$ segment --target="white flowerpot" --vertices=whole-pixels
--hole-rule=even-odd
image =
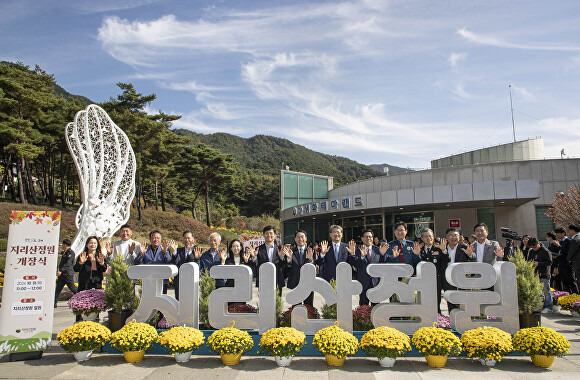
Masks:
[[[175,353],[174,356],[176,362],[178,363],[182,363],[187,362],[189,361],[192,354],[192,351],[187,351],[189,352],[181,353]]]
[[[84,321],[98,321],[99,319],[99,313],[90,313],[88,316],[83,314],[82,317]]]
[[[495,359],[481,358],[479,359],[481,364],[487,366],[492,367],[496,364],[496,360]]]
[[[575,317],[580,317],[580,314],[577,312],[573,310],[571,310],[571,315]]]
[[[93,352],[93,350],[87,350],[89,351],[74,352],[73,354],[77,362],[83,362],[89,360]]]
[[[385,357],[383,358],[378,358],[378,360],[379,364],[383,367],[393,367],[395,363],[396,359],[396,358]]]
[[[292,356],[288,356],[284,357],[275,356],[275,360],[277,365],[281,367],[284,367],[289,366],[292,360]]]
[[[561,306],[559,305],[554,304],[552,308],[552,309],[554,312],[559,311],[561,310]]]

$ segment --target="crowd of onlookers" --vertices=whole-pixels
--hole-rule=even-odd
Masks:
[[[208,236],[209,249],[205,250],[196,245],[194,233],[188,230],[182,233],[182,248],[173,240],[163,240],[161,231],[155,230],[149,234],[149,242],[133,241],[131,225],[123,225],[120,230],[121,240],[111,243],[107,242],[103,251],[98,238],[94,236],[87,238],[83,252],[75,256],[69,240],[64,240],[62,246],[63,254],[58,268],[55,304],[61,291],[66,284],[73,293],[84,289],[100,288],[109,262],[119,255],[127,265],[160,264],[172,264],[179,267],[186,262],[196,262],[202,271],[208,271],[213,265],[245,265],[250,268],[259,287],[259,267],[265,263],[273,263],[276,269],[276,285],[280,295],[284,287],[294,289],[300,281],[300,268],[307,263],[315,264],[317,276],[330,282],[336,278],[337,264],[344,262],[350,264],[354,278],[361,283],[363,290],[359,297],[359,305],[369,305],[366,291],[378,285],[379,278],[371,277],[365,268],[370,264],[408,264],[416,268],[418,263],[424,261],[433,263],[436,267],[438,308],[440,313],[441,291],[455,289],[445,278],[445,272],[448,265],[459,262],[480,262],[492,264],[499,260],[507,260],[519,249],[527,260],[531,261],[544,287],[544,313],[552,311],[551,287],[573,293],[578,293],[580,266],[580,228],[574,224],[568,226],[568,235],[563,228],[557,228],[546,235],[547,247],[535,237],[524,235],[519,246],[501,247],[497,241],[488,239],[489,230],[485,223],[478,223],[469,236],[463,236],[457,228],[449,228],[444,237],[436,237],[431,229],[426,228],[421,231],[420,237],[412,241],[407,238],[407,223],[400,221],[393,226],[395,239],[391,241],[380,239],[369,229],[363,231],[359,241],[343,242],[343,228],[335,224],[329,228],[329,240],[308,242],[307,232],[300,230],[295,232],[293,244],[277,244],[275,227],[269,225],[263,229],[264,242],[258,246],[248,244],[244,245],[237,239],[228,242],[226,247],[221,247],[221,236],[216,231]],[[233,286],[233,280],[215,279],[215,287]],[[177,276],[173,281],[177,300],[185,289],[179,289],[179,280]],[[309,305],[313,304],[313,292],[303,302]],[[75,285],[74,272],[78,272],[78,289]],[[447,302],[449,312],[458,306]],[[168,278],[162,291],[167,292]]]

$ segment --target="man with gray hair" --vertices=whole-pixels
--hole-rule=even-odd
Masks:
[[[215,265],[219,265],[224,264],[227,257],[227,253],[225,249],[220,250],[219,246],[221,242],[221,236],[218,232],[214,232],[209,235],[208,241],[211,248],[204,252],[203,252],[199,260],[200,271],[208,271]],[[224,279],[216,279],[215,283],[216,289],[225,286],[226,280]]]
[[[449,259],[448,254],[439,247],[434,245],[434,235],[432,229],[426,228],[421,231],[421,238],[424,244],[422,248],[417,245],[414,246],[413,253],[420,256],[422,262],[423,261],[430,262],[434,264],[436,268],[437,280],[437,303],[438,313],[441,314],[441,310],[440,306],[441,302],[441,294],[445,280],[445,273]]]

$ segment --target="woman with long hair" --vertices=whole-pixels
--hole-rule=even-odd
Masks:
[[[522,239],[519,247],[520,251],[522,251],[523,254],[525,259],[528,260],[528,255],[530,247],[528,245],[529,239],[530,241],[530,236],[526,234],[525,233],[522,237]]]
[[[250,255],[247,251],[242,254],[242,244],[239,239],[235,239],[230,242],[228,247],[227,256],[224,263],[226,265],[245,265],[249,266],[253,274],[254,270],[255,263],[251,260]],[[227,279],[225,287],[234,287],[234,279]]]
[[[95,236],[90,236],[86,241],[84,250],[79,255],[73,268],[74,271],[79,273],[78,278],[78,290],[80,291],[90,289],[102,289],[103,273],[107,270],[107,265],[105,261],[105,255],[102,253],[98,238]]]

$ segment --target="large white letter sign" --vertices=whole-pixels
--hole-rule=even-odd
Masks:
[[[352,295],[360,294],[362,290],[362,285],[357,281],[352,280],[352,270],[350,264],[342,262],[337,267],[336,292],[328,282],[323,279],[315,277],[315,266],[311,263],[301,266],[300,279],[297,287],[293,289],[285,296],[288,303],[295,305],[301,302],[313,291],[317,292],[322,295],[327,305],[332,305],[337,303],[337,319],[341,328],[352,333],[353,328],[352,315]],[[303,332],[307,335],[314,335],[318,330],[332,325],[336,321],[328,319],[308,319],[306,307],[299,305],[293,309],[291,317],[291,326]]]
[[[449,290],[444,292],[444,298],[448,301],[459,305],[459,308],[451,311],[450,318],[452,328],[461,333],[474,328],[485,326],[494,326],[512,334],[519,330],[517,294],[515,265],[509,262],[496,262],[493,267],[486,263],[453,263],[446,269],[446,277],[448,282],[459,289],[466,289],[470,291],[458,290]],[[494,291],[480,290],[489,288],[494,285]],[[480,319],[481,314],[485,314],[488,318]],[[467,274],[476,275],[467,278]]]
[[[163,286],[163,280],[169,278],[173,278],[178,272],[176,265],[138,265],[130,266],[127,273],[130,278],[135,279],[142,279],[142,294],[139,306],[133,315],[128,318],[128,320],[134,319],[140,322],[146,322],[154,316],[155,310],[159,310],[166,317],[168,325],[179,324],[198,328],[199,324],[198,313],[199,295],[198,291],[199,285],[199,266],[195,263],[185,263],[180,268],[180,290],[184,296],[178,301],[173,297],[162,294]],[[186,297],[185,295],[187,290],[191,290],[191,297]]]
[[[259,313],[228,313],[228,302],[246,302],[252,300],[252,270],[246,265],[215,265],[210,270],[210,275],[215,279],[234,279],[234,287],[224,287],[214,290],[210,295],[208,308],[209,324],[216,329],[231,326],[231,321],[235,321],[236,327],[242,329],[258,329],[261,333],[275,327],[275,266],[271,263],[266,263],[260,266]]]
[[[412,335],[418,328],[432,326],[437,319],[436,290],[436,269],[433,263],[427,262],[420,262],[416,268],[417,277],[411,277],[413,273],[413,267],[407,264],[371,264],[366,268],[371,277],[381,277],[379,284],[374,288],[367,290],[367,296],[371,302],[381,302],[390,298],[393,294],[397,294],[401,302],[397,303],[381,303],[372,309],[371,317],[374,327],[383,326],[393,327],[406,334]],[[417,317],[413,320],[390,320],[394,317]],[[397,280],[401,277],[410,277],[406,279],[406,284]],[[415,292],[417,292],[417,300],[415,303]]]

